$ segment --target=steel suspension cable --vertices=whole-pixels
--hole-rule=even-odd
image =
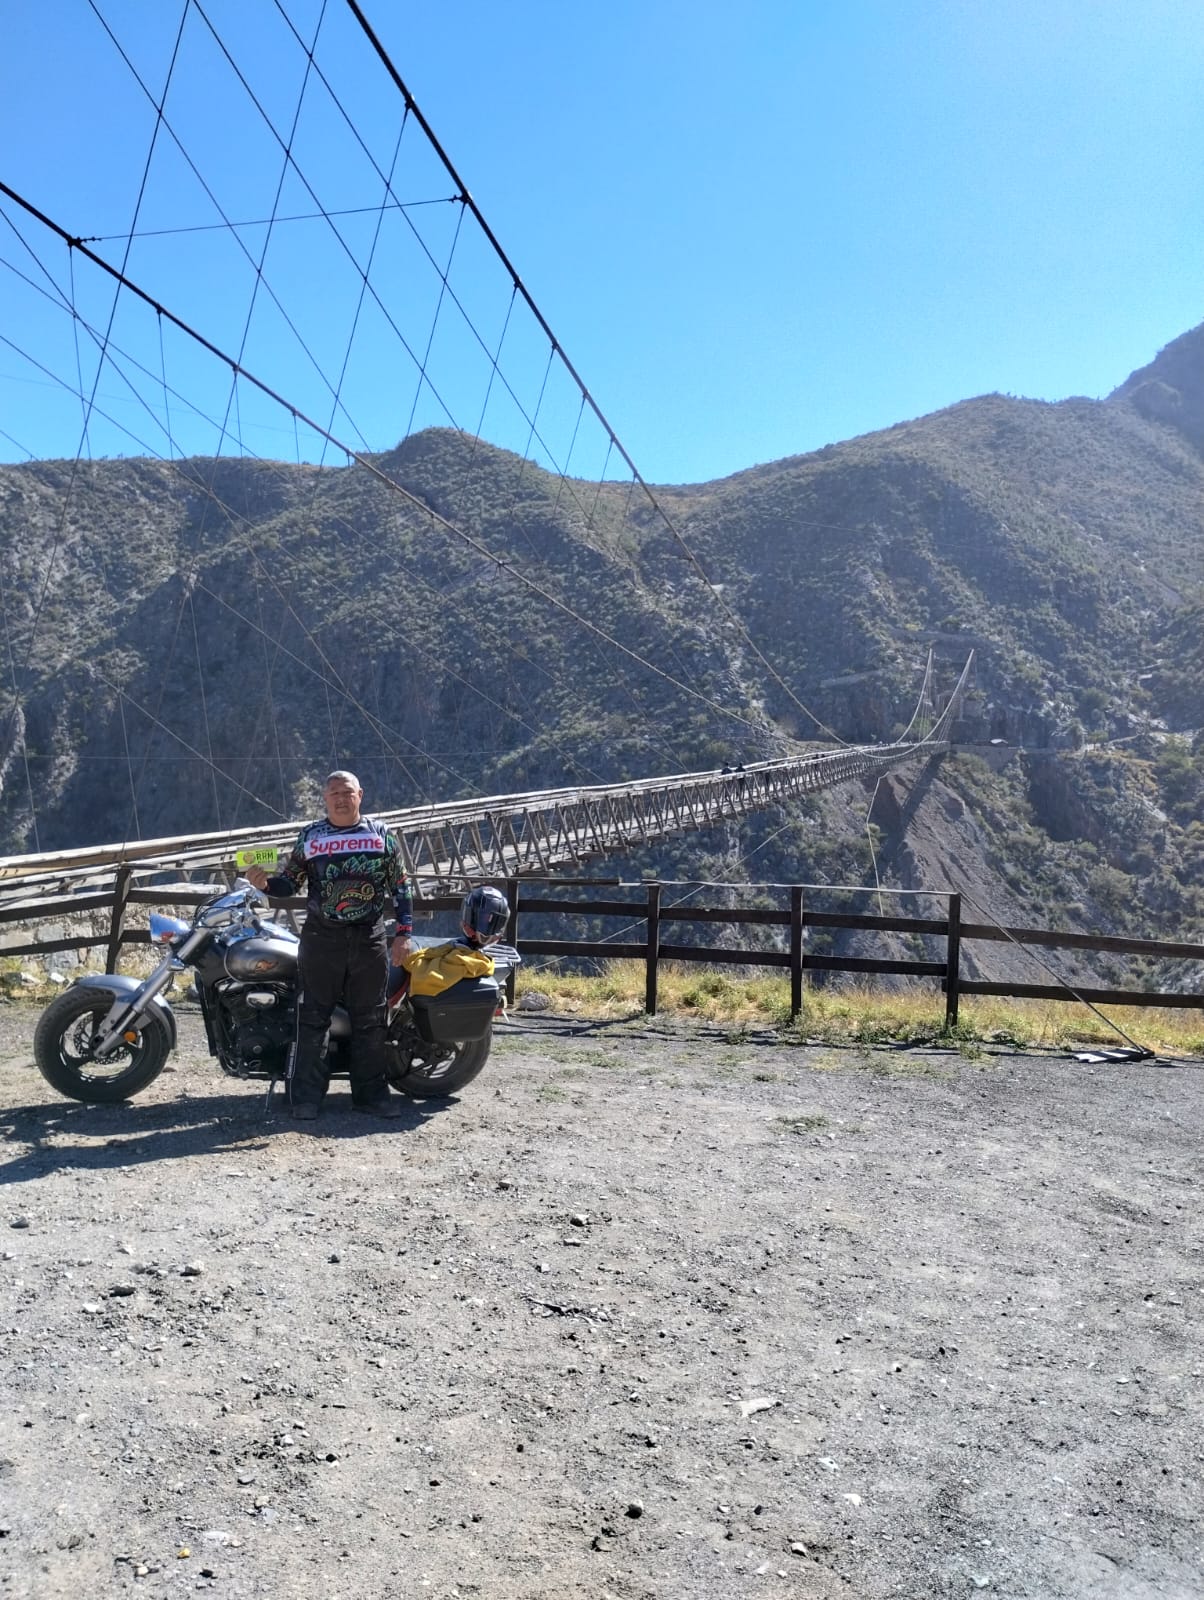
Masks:
[[[298,171],[293,157],[293,146],[296,139],[307,89],[314,64],[314,54],[325,18],[327,0],[322,1],[311,44],[303,47],[306,62],[297,96],[288,137],[282,141],[282,159],[269,221],[258,257],[254,264],[255,274],[232,378],[231,395],[237,403],[239,374],[252,324],[258,292],[264,281],[264,266],[273,235],[276,217],[290,167]],[[274,739],[278,749],[279,737],[273,700],[268,696]],[[198,0],[194,0],[198,13],[212,33],[212,25]],[[239,420],[237,437],[240,450],[245,456],[246,449]],[[414,787],[418,787],[416,779],[403,762],[402,769]],[[339,403],[339,388],[335,388],[334,407],[336,411]],[[198,530],[195,542],[198,546],[203,528]],[[229,58],[219,38],[218,43]],[[212,472],[216,473],[216,458]],[[201,666],[198,652],[198,671]]]
[[[6,440],[17,449],[19,450],[31,461],[38,459],[34,452],[30,450],[13,436],[0,427],[0,436]]]
[[[344,701],[355,708],[371,727],[375,721],[371,713],[349,690],[285,595],[278,588],[271,572],[262,561],[254,547],[249,545],[250,554],[269,584],[274,586],[283,604],[296,623],[299,630],[314,649],[330,677],[325,677],[298,657],[293,658],[329,686],[331,680],[336,684]],[[422,747],[408,740],[398,730],[384,729],[392,736],[402,741],[435,765],[440,767],[461,782],[473,787],[465,777],[454,769],[423,751]],[[136,435],[126,426],[97,407],[93,411],[129,437],[151,455],[164,460],[147,442]],[[59,378],[3,334],[0,334],[0,342],[55,380],[61,386],[71,388],[63,379]],[[237,515],[215,495],[211,493],[210,497],[230,520],[237,521]],[[173,654],[183,614],[183,605],[177,611],[176,631],[173,635]],[[204,490],[204,485],[185,475],[186,480],[192,488]],[[177,463],[166,461],[177,471],[182,471]],[[255,627],[251,619],[243,617],[248,626]],[[144,759],[144,765],[150,758],[149,750]],[[222,599],[221,603],[231,609],[228,603]],[[124,377],[119,368],[115,368],[119,375]]]
[[[516,566],[493,553],[478,539],[459,528],[385,473],[371,458],[347,444],[276,392],[271,386],[240,365],[204,335],[99,256],[1,179],[0,192],[111,276],[119,277],[125,287],[229,368],[360,465],[365,471],[421,510],[444,530],[501,570],[508,571],[515,580],[591,633],[656,675],[662,677],[682,693],[757,733],[785,744],[794,743],[765,726],[723,706],[659,668],[617,640],[521,572]]]
[[[267,581],[275,590],[300,631],[338,683],[344,698],[350,698],[360,712],[371,722],[366,709],[351,696],[342,680],[291,603],[281,590],[274,576],[262,561],[254,544],[250,544],[248,548],[252,559]],[[4,265],[37,292],[47,297],[52,303],[69,313],[78,324],[99,344],[100,336],[79,314],[74,305],[66,300],[61,289],[28,243],[18,232],[17,237],[51,284],[57,289],[61,300],[55,301],[48,293],[9,262],[0,260],[0,264]],[[166,433],[170,451],[177,449],[176,442],[170,431],[170,412],[165,408],[167,424],[160,420],[126,374],[117,364],[112,355],[115,350],[146,376],[152,376],[147,368],[123,351],[110,339],[108,346],[108,358],[111,367],[131,391],[135,401],[145,409],[158,427]],[[196,479],[184,474],[190,487],[200,489],[206,496],[207,504],[215,504],[229,522],[242,521],[213,491],[213,476],[211,472],[209,484],[198,483]],[[139,437],[130,429],[95,406],[94,410],[150,454],[160,459],[166,459],[182,473],[182,468],[178,467],[174,461],[163,457],[155,447]],[[1,334],[0,339],[38,370],[43,372],[58,386],[67,388],[71,393],[70,386],[60,377]],[[226,423],[218,424],[216,420],[208,417],[168,385],[160,374],[158,381],[164,391],[183,403],[199,417],[224,430]],[[166,666],[168,670],[173,660],[179,631],[182,621],[186,595],[182,593],[176,624]],[[143,776],[145,771],[145,762],[151,758],[149,749],[144,753]],[[162,338],[162,311],[159,315],[160,342]],[[452,775],[460,779],[461,775],[448,768]],[[4,220],[12,227],[11,219],[5,216]],[[253,454],[243,445],[244,453]],[[83,399],[82,391],[74,391]],[[165,668],[163,676],[168,676]]]
[[[21,709],[19,682],[8,616],[7,585],[0,585],[0,615],[3,619],[5,632],[5,654],[8,661],[13,697],[13,709],[8,732],[14,732],[20,715],[20,742],[27,796],[29,802],[35,849],[40,850],[40,841],[26,734],[26,720]],[[3,787],[3,774],[11,753],[4,748],[10,741],[7,733],[0,747],[0,788]]]
[[[821,730],[839,744],[846,743],[795,695],[753,640],[742,621],[723,598],[657,496],[639,470],[555,336],[426,119],[357,0],[345,1],[403,100],[409,112],[415,117],[435,152],[457,186],[482,231],[580,391],[584,399],[641,486],[647,498],[716,601],[769,674],[799,710]]]
[[[81,458],[87,439],[89,423],[104,363],[104,348],[111,336],[124,275],[132,248],[133,234],[141,209],[168,93],[173,77],[186,18],[191,0],[184,1],[162,93],[156,105],[156,114],[129,230],[125,240],[121,269],[119,273],[90,396],[85,407],[80,441],[76,451],[59,521],[30,630],[29,643],[21,670],[22,678],[27,674],[38,632],[38,624],[48,596],[52,574],[65,529]],[[19,705],[18,699],[14,704],[14,717]],[[34,828],[36,838],[37,828],[35,811]]]
[[[367,286],[373,267],[391,191],[391,182],[403,144],[408,118],[403,113],[380,206],[376,211],[372,237],[338,376],[334,388],[328,426],[334,426],[366,296]],[[315,474],[310,501],[310,518],[313,519],[322,480],[320,474]],[[376,716],[383,722],[382,686],[378,676],[376,683]],[[316,66],[312,49],[307,52],[307,71]],[[318,466],[325,464],[327,444],[324,440]],[[391,756],[395,766],[399,766],[403,773],[408,772],[404,763]],[[299,437],[296,464],[300,466]],[[281,629],[277,652],[284,633]],[[430,778],[428,765],[428,794]],[[315,33],[314,47],[318,41]]]
[[[121,687],[113,682],[96,664],[92,662],[91,669],[99,680],[117,696],[123,697],[125,701],[183,747],[191,755],[204,764],[209,764],[205,755],[176,732]],[[258,804],[272,812],[283,821],[287,820],[283,812],[272,806],[260,796],[240,783],[229,774],[223,772],[222,778]]]
[[[314,58],[313,47],[307,47],[281,4],[279,0],[275,0],[277,8],[297,42],[306,53],[307,63],[307,73],[311,66],[320,80],[347,123],[352,133],[377,173],[385,183],[387,193],[392,194],[391,181],[391,176],[383,173],[368,149],[353,120],[350,116]],[[193,0],[197,13],[201,16],[239,81],[241,85],[262,119],[273,135],[285,150],[286,160],[291,157],[291,140],[285,141],[283,137],[278,131],[254,93],[244,75],[207,15],[199,0]],[[466,323],[481,346],[489,354],[483,339],[451,288],[448,279],[449,268],[440,268],[438,264],[434,259],[421,236],[415,232],[415,236],[440,279],[440,304],[444,293],[450,294],[465,320]],[[417,362],[417,358],[384,306],[379,297],[371,287],[366,270],[360,266],[354,255],[350,250],[338,229],[331,224],[333,231],[341,246],[351,259],[353,264],[361,275],[364,287],[372,293],[375,301],[384,313],[411,359]],[[424,380],[426,382],[450,419],[455,424],[437,391],[430,383],[426,370],[426,356],[419,365],[419,381],[418,390],[420,394]],[[591,405],[606,431],[608,440],[607,460],[613,447],[622,448],[618,444],[617,438],[591,400]],[[293,169],[312,197],[316,204],[321,204],[316,193],[293,158],[292,163]],[[542,318],[539,318],[540,324],[548,334],[550,341],[550,360],[558,353],[563,360],[563,355]],[[568,484],[569,492],[578,505],[586,519],[588,526],[592,521],[591,516],[586,512],[585,508],[575,490],[572,486]],[[533,419],[532,424],[532,437],[539,437],[541,445],[547,450],[550,458],[555,462],[555,454],[539,434]],[[522,410],[521,404],[513,392],[503,373],[496,366],[495,360],[493,366],[512,397]],[[561,469],[561,481],[559,494],[566,487],[567,479],[567,465]],[[626,692],[638,711],[641,710],[623,679]],[[587,399],[589,398],[575,373],[572,372],[573,379]],[[526,291],[522,289],[521,283],[515,277],[515,287],[526,295]],[[399,207],[402,211],[403,215],[413,231],[413,226],[405,212],[403,207]],[[451,171],[454,180],[463,191],[463,185],[459,183],[458,175]],[[754,653],[759,654],[755,645],[749,637],[748,642]],[[464,191],[460,197],[471,203],[471,197]],[[650,495],[649,487],[640,479],[646,494]],[[714,595],[726,609],[726,603],[722,602],[716,590]],[[413,101],[407,100],[407,117]],[[662,509],[658,506],[662,516],[668,525],[668,520]],[[329,216],[323,207],[322,215],[329,221]],[[430,138],[429,128],[423,123],[424,129]],[[734,613],[730,613],[738,626],[742,626],[734,617]],[[802,706],[800,702],[796,702],[802,710],[806,712],[806,708]],[[838,743],[842,742],[837,735],[832,734]],[[595,505],[596,507],[598,496],[596,492],[595,497]],[[528,443],[528,453],[531,440],[529,436]],[[445,166],[447,166],[446,157],[443,158]],[[655,498],[652,496],[654,505],[656,505]],[[428,357],[429,355],[429,340],[428,342]],[[673,653],[676,659],[676,649]],[[791,693],[787,687],[786,693]],[[531,298],[527,295],[528,303]],[[436,318],[439,313],[436,309]],[[417,405],[417,396],[414,404]],[[535,413],[538,414],[538,405]],[[412,411],[411,416],[411,424],[413,415]],[[507,262],[507,269],[510,270]]]
[[[540,559],[538,551],[522,523],[516,523],[516,513],[520,492],[528,467],[532,466],[531,447],[534,440],[541,437],[538,432],[538,422],[556,353],[555,343],[550,345],[535,406],[528,420],[528,435],[519,462],[505,520],[508,525],[517,527],[536,560]],[[618,670],[619,681],[626,696],[638,714],[642,716],[642,710],[621,667]],[[672,644],[670,649],[680,669],[682,664]],[[629,509],[631,496],[629,492],[625,518]],[[518,286],[516,282],[512,295],[517,292]]]
[[[151,444],[134,433],[127,427],[96,406],[95,413],[116,427],[152,457],[161,460],[183,478],[190,488],[201,488],[229,524],[235,527],[246,527],[249,535],[252,530],[251,524],[222,500],[212,489],[197,483],[195,478],[184,472],[182,465],[173,458],[164,456]],[[298,614],[280,588],[271,571],[262,560],[255,544],[248,535],[245,547],[252,561],[268,583],[274,587],[285,608],[302,634],[315,650],[335,679],[344,703],[351,704],[364,716],[368,716],[367,709],[351,695]],[[508,708],[495,701],[479,687],[440,659],[438,663],[441,669],[459,681],[488,704],[506,716],[515,720],[527,731],[539,739],[540,731]],[[148,370],[110,341],[109,352],[110,364],[158,426],[164,427],[145,400],[130,384],[128,377],[113,361],[114,349],[147,376],[152,376]],[[0,334],[0,341],[48,376],[56,386],[66,388],[82,399],[81,391],[71,391],[70,385],[21,349],[5,336]],[[419,573],[411,572],[406,579],[410,583],[419,583],[430,595],[434,604],[463,614],[459,604],[434,589]],[[202,588],[216,602],[228,610],[247,626],[268,635],[249,617],[198,578],[196,586]],[[305,671],[313,673],[325,685],[328,695],[331,681],[330,677],[319,672],[301,657],[284,647],[281,638],[277,637],[276,642],[278,653],[282,648],[285,654]],[[561,751],[562,756],[570,766],[577,767],[594,782],[602,782],[600,776],[567,752]],[[460,773],[446,767],[426,752],[422,752],[432,762],[474,790],[478,787]],[[100,337],[78,315],[69,304],[60,307],[73,314],[94,338]],[[335,521],[353,535],[359,535],[358,527],[339,516]],[[167,394],[179,400],[185,399],[160,376],[159,381],[161,387],[165,387]],[[400,733],[378,719],[380,729],[390,732],[394,737],[405,739]],[[436,662],[435,658],[420,647],[416,647],[424,658]],[[168,434],[169,448],[175,449],[176,443],[169,430],[165,430]],[[350,591],[339,591],[341,598],[350,599]],[[152,758],[148,751],[144,757],[144,764]],[[413,745],[414,750],[421,751],[421,746]],[[31,282],[17,271],[24,281]],[[14,270],[9,263],[0,262]],[[538,671],[538,663],[531,663]],[[258,459],[250,452],[252,459]],[[197,415],[204,417],[198,410]]]
[[[294,652],[283,645],[282,637],[277,635],[274,640],[264,627],[198,578],[193,587],[201,589],[215,602],[227,610],[246,626],[261,634],[265,640],[275,644],[277,654],[284,653],[299,667],[317,677],[329,693],[331,680]],[[434,657],[420,647],[414,646],[424,658],[438,664],[440,668],[501,714],[515,721],[537,739],[541,737],[541,731],[509,708],[496,701],[477,685],[439,658]],[[161,460],[183,477],[190,488],[202,487],[194,478],[182,472],[180,465],[172,459],[161,456],[147,441],[138,437],[129,428],[98,408],[95,413],[119,429],[150,455]],[[231,526],[244,526],[252,532],[251,524],[220,499],[214,491],[208,491],[208,496]],[[418,582],[428,591],[434,604],[461,611],[458,605],[434,589],[418,573],[410,573],[407,580],[411,583]],[[576,767],[594,783],[602,783],[601,777],[568,752],[561,750],[561,756],[569,766]],[[262,571],[267,581],[272,582],[271,572],[262,562],[254,543],[248,538],[245,547],[252,560]],[[292,616],[298,628],[316,648],[316,643],[308,634],[303,622],[277,587],[277,591],[285,606],[287,614]],[[350,704],[363,715],[368,716],[366,707],[352,697],[339,679],[339,687],[344,704]],[[450,774],[475,792],[479,787],[453,769],[444,767]],[[0,340],[32,362],[33,358],[1,334]],[[359,533],[355,525],[342,518],[335,518],[336,522],[353,534]],[[427,760],[442,768],[442,763],[414,744],[414,749],[426,755]],[[389,729],[382,722],[379,727],[398,738],[405,738],[396,730]],[[63,379],[55,379],[59,386],[70,388]],[[351,598],[349,591],[339,591],[343,599]],[[144,764],[153,758],[148,752],[144,758]],[[116,347],[110,343],[110,360],[112,364],[112,352]],[[121,370],[116,369],[119,376],[128,382]],[[41,371],[51,371],[34,362]],[[169,388],[169,392],[174,395],[177,391]]]
[[[287,144],[250,86],[245,76],[234,60],[219,32],[208,17],[200,0],[189,0],[201,17],[237,79],[272,135],[281,146],[295,173],[313,201],[318,206],[337,240],[358,274],[365,279],[369,293],[415,365],[421,365],[407,340],[367,277],[354,252],[333,222],[301,168],[292,157]],[[428,386],[451,426],[458,429],[460,425],[437,389],[428,379]]]
[[[487,342],[439,265],[425,239],[409,217],[407,208],[399,203],[395,194],[394,199],[419,248],[441,281],[441,293],[445,292],[457,309],[476,342],[491,364],[491,370],[501,383],[522,417],[532,425],[532,432],[555,465],[555,453],[533,424],[533,420],[490,351]],[[314,63],[317,74],[352,136],[379,177],[384,179],[385,175],[367,145],[354,119],[322,71],[320,64]],[[471,198],[442,156],[444,166],[460,188],[454,200],[471,205]],[[276,7],[295,39],[300,43],[300,36],[280,0],[274,0]],[[548,333],[551,345],[550,360],[558,353],[558,346]],[[514,294],[522,289],[519,280],[511,273]],[[418,109],[407,99],[405,114],[408,119],[411,108]],[[430,138],[429,127],[422,121],[423,132]]]
[[[582,410],[588,404],[607,435],[610,447],[619,450],[655,510],[673,537],[683,548],[714,600],[735,626],[749,647],[797,708],[838,744],[845,742],[802,703],[760,651],[745,626],[711,581],[664,507],[640,474],[564,353],[463,183],[357,5],[349,0],[352,10],[403,97],[407,117],[412,111],[434,150],[460,191],[460,197],[470,209],[490,244],[512,279],[514,291],[521,294],[550,342],[549,362],[558,355],[582,395]],[[379,175],[383,176],[353,120],[319,66],[316,71],[364,153]],[[489,355],[485,341],[446,280],[446,274],[441,274],[441,294],[447,290],[480,346]],[[537,430],[533,417],[525,455],[529,455],[531,438],[536,436],[554,463],[555,455]],[[300,37],[279,0],[273,1],[298,42]],[[439,268],[420,234],[411,229],[437,273]],[[524,417],[526,412],[503,374],[499,373],[502,381]],[[568,462],[561,470],[561,490],[566,486]],[[571,485],[568,491],[584,513],[584,507]],[[536,419],[542,402],[542,396],[535,410]],[[593,519],[587,513],[587,524]]]
[[[441,312],[447,292],[448,282],[464,218],[464,211],[462,206],[457,212],[456,223],[449,251],[447,263],[439,273],[440,287],[425,348],[419,368],[418,381],[406,426],[404,436],[408,437],[412,431],[424,383],[428,382],[427,371]],[[371,264],[371,257],[365,271],[365,283]]]
[[[126,694],[122,689],[117,696],[121,725],[124,753],[130,790],[131,809],[136,837],[142,836],[138,810],[137,790],[133,779],[133,764],[130,750],[125,709]],[[210,761],[213,754],[210,750]]]
[[[131,237],[137,239],[171,237],[203,232],[261,227],[274,220],[278,224],[323,220],[327,217],[357,216],[375,213],[379,209],[373,206],[332,209],[324,212],[278,215],[274,218],[245,219],[206,224],[195,224],[168,228],[136,230]],[[459,197],[454,195],[402,202],[395,200],[384,209],[410,210],[426,206],[443,205],[458,201]],[[123,235],[83,235],[83,243],[103,243],[127,236]]]
[[[213,190],[197,166],[169,120],[164,116],[162,125],[222,221],[212,227],[226,229],[252,269],[256,269],[255,257],[237,231],[240,225],[231,222]],[[264,289],[319,379],[334,394],[334,388],[322,367],[282,302],[266,279],[262,279]],[[123,62],[145,96],[154,103],[153,94],[93,0],[87,1]],[[345,407],[340,407],[346,420],[364,448],[368,448],[367,439]],[[104,236],[79,238],[76,243],[104,242]]]

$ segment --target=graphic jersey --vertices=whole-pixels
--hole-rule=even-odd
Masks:
[[[299,893],[306,884],[308,914],[337,925],[373,925],[384,915],[391,898],[399,933],[409,934],[412,926],[412,895],[396,835],[367,817],[361,817],[356,824],[340,828],[325,818],[308,825],[300,833],[291,852],[275,876],[268,880],[268,892],[277,896]]]

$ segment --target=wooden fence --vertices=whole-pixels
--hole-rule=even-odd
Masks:
[[[956,1024],[961,996],[978,994],[1051,1000],[1083,999],[1097,1005],[1204,1008],[1204,992],[1172,993],[974,980],[961,976],[961,947],[969,941],[1011,942],[1024,947],[1074,950],[1204,962],[1204,945],[999,926],[963,921],[961,894],[947,893],[947,915],[941,919],[808,910],[806,896],[822,890],[807,885],[790,886],[788,909],[666,906],[660,881],[637,885],[634,898],[588,900],[559,898],[531,891],[534,879],[510,879],[506,887],[511,913],[506,938],[529,957],[637,959],[645,962],[645,1009],[656,1015],[659,965],[667,961],[789,970],[792,1017],[802,1009],[804,976],[807,971],[916,976],[936,980],[945,994],[947,1026]],[[74,895],[38,904],[36,917],[50,919],[109,909],[109,927],[104,933],[76,935],[6,947],[0,955],[46,955],[61,950],[105,947],[107,971],[115,971],[122,947],[150,942],[147,931],[125,926],[131,905],[196,906],[213,895],[212,886],[131,887],[128,869],[121,869],[112,891]],[[944,940],[944,959],[895,959],[825,955],[807,951],[805,937],[808,928],[934,936]],[[645,926],[644,938],[622,942],[521,938],[522,917],[558,916],[614,917]],[[682,924],[708,924],[786,929],[786,948],[763,950],[677,943],[665,938],[666,930]],[[455,910],[459,896],[439,896],[420,901],[419,911]],[[620,887],[615,880],[548,880],[563,888]],[[0,910],[0,923],[36,920],[28,907]],[[286,911],[304,910],[303,899],[274,902]]]

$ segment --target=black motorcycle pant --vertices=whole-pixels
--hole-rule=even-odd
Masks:
[[[311,916],[304,924],[300,940],[296,1035],[288,1074],[291,1102],[319,1104],[329,1084],[329,1067],[325,1057],[326,1036],[334,1006],[342,1003],[348,1011],[351,1029],[349,1073],[354,1101],[364,1103],[387,1097],[386,987],[388,970],[386,935],[382,921],[371,925],[336,925]]]

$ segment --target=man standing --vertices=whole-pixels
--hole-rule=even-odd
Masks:
[[[391,956],[398,966],[410,950],[412,898],[397,836],[359,811],[363,791],[354,773],[339,770],[328,775],[322,792],[327,815],[303,828],[286,860],[270,878],[262,867],[247,867],[245,876],[260,890],[279,897],[296,894],[307,884],[307,910],[300,943],[296,1034],[289,1071],[290,1102],[295,1119],[316,1119],[330,1079],[323,1060],[323,1043],[335,1005],[344,1001],[351,1025],[350,1074],[354,1109],[389,1118],[400,1114],[400,1103],[391,1097],[386,1072],[386,992],[389,962],[383,921],[391,900],[398,928]]]

